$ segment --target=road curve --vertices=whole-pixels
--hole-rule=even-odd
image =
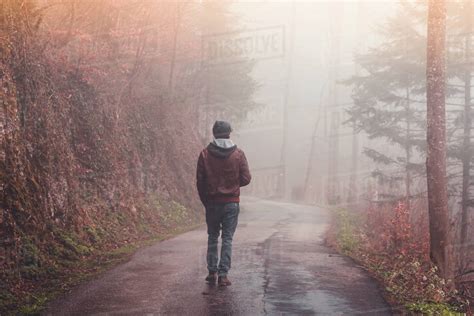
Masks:
[[[207,272],[205,260],[206,248],[206,232],[204,227],[142,249],[136,252],[129,261],[103,274],[97,279],[79,286],[67,294],[50,303],[43,314],[48,315],[391,315],[391,310],[380,294],[376,284],[365,272],[350,260],[336,254],[322,244],[323,236],[328,220],[328,215],[323,209],[313,207],[254,199],[244,198],[234,241],[232,268],[228,276],[233,282],[231,287],[223,288],[207,285],[204,281]]]

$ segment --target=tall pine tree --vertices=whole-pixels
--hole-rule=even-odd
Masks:
[[[380,182],[397,187],[403,181],[405,190],[404,194],[408,201],[415,193],[412,187],[413,177],[424,172],[421,158],[424,146],[425,90],[425,39],[424,32],[420,25],[420,19],[422,8],[416,4],[403,3],[396,16],[390,19],[383,29],[384,41],[377,47],[370,49],[367,53],[356,56],[355,60],[362,70],[360,75],[353,77],[345,82],[354,86],[353,95],[354,104],[349,110],[350,122],[359,131],[364,131],[370,139],[382,139],[384,143],[383,151],[375,148],[365,148],[363,152],[384,168],[376,169],[374,174]],[[385,193],[385,198],[392,198],[399,197],[397,193]],[[385,142],[393,146],[393,150],[388,149]]]

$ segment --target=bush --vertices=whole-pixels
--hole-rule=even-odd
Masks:
[[[389,300],[405,306],[409,311],[432,315],[456,315],[456,309],[449,304],[457,301],[456,308],[463,309],[467,303],[459,297],[457,292],[448,287],[444,279],[438,276],[437,269],[431,262],[429,256],[429,233],[426,215],[420,216],[420,213],[409,210],[405,203],[400,202],[391,207],[376,207],[372,205],[365,211],[356,213],[345,210],[336,210],[330,231],[334,231],[336,248],[343,253],[348,255],[360,262],[375,275],[378,280],[383,284]]]

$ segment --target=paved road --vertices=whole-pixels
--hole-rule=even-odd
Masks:
[[[99,278],[76,288],[72,292],[50,304],[44,314],[51,315],[254,315],[390,315],[390,309],[381,296],[375,282],[361,269],[351,261],[338,255],[322,245],[323,235],[329,217],[323,210],[313,207],[251,199],[242,204],[238,228],[234,239],[233,264],[229,277],[233,282],[232,286],[223,288],[207,285],[204,281],[207,272],[205,263],[206,243],[205,227],[140,250],[127,262],[105,273]]]

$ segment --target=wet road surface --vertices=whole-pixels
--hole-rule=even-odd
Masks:
[[[205,260],[207,236],[204,227],[139,250],[129,261],[105,273],[95,280],[77,287],[70,293],[49,304],[45,312],[46,315],[265,315],[391,315],[390,308],[382,298],[375,282],[352,261],[336,254],[322,244],[329,215],[323,210],[315,207],[244,198],[234,241],[232,267],[228,278],[234,283],[229,287],[219,287],[207,285],[204,280],[207,273]]]

